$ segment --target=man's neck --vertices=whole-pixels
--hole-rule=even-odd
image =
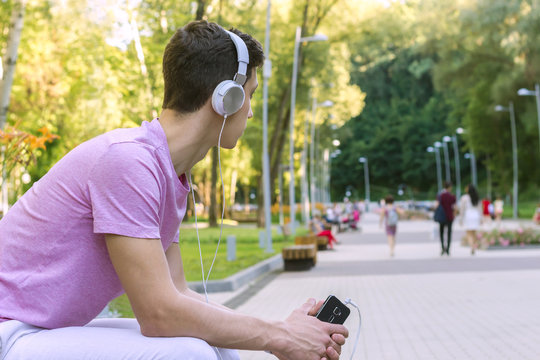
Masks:
[[[208,112],[206,106],[197,112],[186,114],[182,114],[170,109],[163,110],[159,119],[161,125],[165,133],[173,165],[177,174],[180,175],[190,171],[193,166],[204,158],[210,148],[216,145],[219,132],[216,132],[215,126],[210,126],[214,116],[213,112]]]

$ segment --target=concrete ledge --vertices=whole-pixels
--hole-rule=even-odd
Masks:
[[[536,250],[540,249],[540,244],[527,244],[523,245],[511,245],[505,246],[499,245],[495,246],[493,245],[486,248],[485,250],[492,251],[515,250],[536,249]]]
[[[283,267],[283,261],[281,253],[276,255],[226,278],[222,280],[210,280],[207,284],[207,293],[218,292],[234,291],[262,275]],[[199,293],[205,292],[203,286],[202,282],[189,282],[188,284],[189,288]]]

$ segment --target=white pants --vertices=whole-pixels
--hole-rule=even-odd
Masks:
[[[225,349],[212,347],[203,340],[189,337],[146,337],[141,334],[139,326],[135,319],[112,318],[94,320],[84,327],[69,327],[49,330],[36,327],[14,320],[0,323],[0,360],[130,360],[171,359],[194,360],[238,360],[239,356],[236,350]]]

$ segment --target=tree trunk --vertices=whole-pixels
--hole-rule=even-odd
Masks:
[[[4,129],[6,121],[9,104],[10,96],[18,53],[18,48],[22,32],[25,7],[25,0],[20,0],[18,1],[14,1],[12,13],[5,57],[3,63],[3,76],[0,82],[0,129]]]
[[[3,73],[0,82],[0,130],[3,130],[6,122],[12,84],[15,71],[15,67],[18,55],[18,49],[23,27],[25,4],[24,0],[14,1],[10,22],[10,26],[5,57],[3,63]],[[5,216],[9,208],[9,201],[7,173],[4,166],[1,174],[2,178],[1,189],[2,216]],[[2,149],[2,156],[4,156],[4,152]]]
[[[216,227],[217,225],[217,184],[217,178],[218,156],[218,151],[217,147],[213,147],[212,150],[211,176],[210,193],[210,205],[208,213],[209,223],[209,227]],[[206,1],[202,0],[198,0],[195,20],[202,20],[204,16],[206,4]],[[217,17],[221,17],[221,10],[219,16]]]
[[[207,1],[202,0],[198,0],[197,3],[197,7],[195,20],[202,20],[205,12],[206,2]]]

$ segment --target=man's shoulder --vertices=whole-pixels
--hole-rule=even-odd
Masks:
[[[441,193],[440,197],[442,201],[455,201],[455,196],[451,193],[446,191],[442,193]]]

